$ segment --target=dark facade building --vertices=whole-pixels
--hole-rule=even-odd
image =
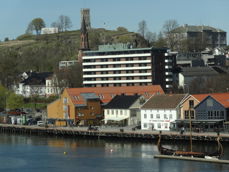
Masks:
[[[196,119],[199,120],[223,120],[227,121],[229,120],[229,116],[227,114],[227,109],[228,107],[222,104],[213,97],[215,96],[208,96],[203,100],[195,107],[196,115]],[[227,94],[228,98],[229,100],[229,94]]]

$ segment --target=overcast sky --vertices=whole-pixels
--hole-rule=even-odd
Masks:
[[[107,29],[115,29],[119,26],[126,27],[129,31],[133,31],[137,32],[138,28],[138,23],[143,20],[147,21],[147,26],[149,31],[158,33],[166,20],[175,19],[181,25],[187,24],[192,25],[207,25],[221,29],[227,32],[229,31],[229,0],[0,0],[1,3],[0,8],[0,19],[1,23],[0,28],[0,40],[4,40],[5,37],[9,37],[10,39],[14,39],[18,36],[25,33],[27,26],[32,19],[39,17],[43,18],[47,27],[50,27],[51,23],[57,20],[60,15],[64,15],[69,16],[73,24],[72,31],[80,28],[80,8],[90,8],[91,20],[91,24],[93,28],[98,28],[103,27]]]

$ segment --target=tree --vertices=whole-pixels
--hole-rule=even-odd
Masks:
[[[157,37],[156,33],[153,33],[149,31],[146,33],[145,39],[149,42],[149,44],[155,43],[157,39]]]
[[[0,86],[0,109],[2,109],[2,110],[6,108],[6,102],[8,91],[6,88],[1,85]]]
[[[124,27],[118,27],[116,30],[119,32],[128,32],[128,29]]]
[[[166,42],[165,38],[164,38],[162,33],[160,31],[157,38],[157,40],[154,44],[155,47],[160,48],[162,47],[166,47]]]
[[[138,24],[139,28],[138,31],[143,37],[144,39],[145,37],[145,35],[147,31],[147,25],[145,20],[143,20]]]
[[[13,93],[10,93],[8,98],[7,99],[7,103],[6,101],[7,108],[12,109],[16,109],[21,108],[24,103],[23,98],[22,96],[17,95]]]
[[[166,40],[169,48],[173,50],[175,49],[178,44],[178,43],[180,40],[179,36],[177,34],[173,33],[173,30],[177,28],[179,25],[177,21],[175,20],[169,20],[165,21],[165,22],[163,26],[163,30],[165,37]]]
[[[9,38],[7,36],[4,40],[4,42],[10,41],[9,40]]]
[[[57,78],[58,82],[58,86],[61,90],[61,91],[65,88],[69,88],[67,87],[73,88],[78,87],[82,87],[82,65],[79,63],[76,64],[67,68],[61,70],[57,70],[56,73]]]
[[[35,29],[35,31],[38,36],[41,32],[41,30],[44,26],[45,28],[45,23],[43,19],[41,18],[36,18],[32,20],[29,24],[27,28],[26,33],[32,33]]]
[[[53,27],[57,27],[60,32],[66,31],[72,27],[72,23],[70,17],[62,15],[60,15],[57,21],[52,23],[51,27],[52,26]]]

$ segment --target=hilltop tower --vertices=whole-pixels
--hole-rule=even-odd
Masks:
[[[83,19],[84,20],[86,27],[87,30],[90,30],[91,29],[90,14],[90,9],[88,8],[83,8],[85,9],[81,9],[81,25],[83,23]]]

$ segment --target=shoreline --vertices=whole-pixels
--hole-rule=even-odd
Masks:
[[[159,131],[137,130],[133,131],[129,128],[121,127],[102,127],[97,130],[99,131],[92,131],[91,129],[89,132],[87,127],[52,127],[30,126],[20,125],[4,124],[0,124],[0,132],[5,133],[17,133],[21,134],[40,135],[48,135],[68,137],[94,137],[99,139],[102,138],[118,138],[122,139],[143,140],[154,141],[158,139]],[[182,134],[176,131],[162,131],[162,139],[165,140],[189,141],[190,135],[189,131]],[[198,142],[211,142],[215,141],[217,137],[217,133],[211,132],[204,132],[200,133],[192,132],[192,140]],[[221,141],[224,142],[229,142],[229,133],[220,133]]]

